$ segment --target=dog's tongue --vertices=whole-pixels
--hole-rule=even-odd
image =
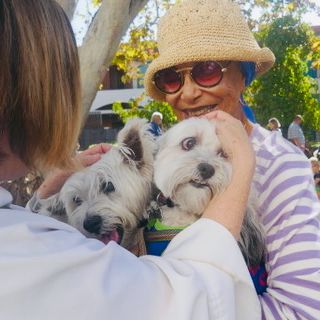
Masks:
[[[109,241],[114,241],[118,243],[120,242],[120,236],[117,230],[115,229],[110,232],[105,234],[101,239],[101,241],[105,244],[109,243]]]

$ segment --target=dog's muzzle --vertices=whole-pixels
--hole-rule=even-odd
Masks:
[[[95,236],[105,244],[112,240],[120,244],[123,238],[124,232],[124,228],[120,225],[115,225],[110,231],[104,232],[102,226],[103,228],[103,218],[99,215],[95,215],[91,216],[87,216],[83,223],[83,227],[86,231]]]
[[[215,170],[213,166],[207,163],[200,163],[197,167],[199,173],[202,179],[206,180],[210,178],[215,174]]]
[[[84,229],[90,233],[98,235],[99,234],[102,226],[102,221],[103,223],[102,217],[99,215],[92,215],[94,216],[90,216],[86,217],[83,223],[83,225]]]

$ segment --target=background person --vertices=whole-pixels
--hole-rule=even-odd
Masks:
[[[310,164],[311,162],[311,167],[313,174],[315,187],[318,198],[319,200],[320,198],[320,167],[318,158],[314,157],[310,157],[312,158],[309,158]]]
[[[151,117],[148,131],[152,133],[153,135],[153,136],[157,137],[162,135],[162,128],[161,130],[162,125],[162,121],[163,117],[162,113],[158,112],[154,112]]]
[[[309,160],[311,164],[311,167],[313,174],[316,174],[320,172],[320,166],[318,158],[314,157],[310,157]]]
[[[268,127],[271,131],[280,132],[282,135],[281,129],[281,125],[278,119],[276,118],[272,118],[268,120]]]
[[[250,123],[245,116],[239,100],[243,91],[253,78],[262,74],[271,68],[275,59],[269,48],[260,48],[254,38],[247,25],[238,5],[228,0],[185,0],[171,8],[161,20],[158,29],[158,41],[159,55],[149,66],[145,76],[145,86],[148,95],[157,100],[165,101],[172,105],[180,120],[195,116],[205,116],[209,118],[218,110],[225,111],[242,122],[248,134],[256,155],[256,168],[251,188],[257,192],[256,203],[257,216],[266,233],[267,254],[265,258],[266,269],[268,274],[266,291],[259,296],[262,312],[262,319],[320,319],[320,244],[319,239],[320,229],[318,215],[320,210],[308,159],[290,143],[280,135],[276,135],[256,124]],[[231,196],[229,202],[235,204],[237,199]],[[233,131],[233,126],[228,126],[225,130]],[[221,140],[225,141],[226,137],[221,135]],[[210,212],[212,206],[206,208]]]
[[[155,319],[177,320],[194,319],[258,319],[260,315],[259,304],[239,249],[235,240],[240,231],[254,166],[253,151],[240,122],[226,114],[217,114],[218,125],[217,132],[227,137],[224,144],[234,167],[232,183],[215,202],[205,217],[179,234],[171,243],[163,257],[146,256],[138,258],[112,241],[106,246],[98,240],[86,238],[72,227],[51,218],[35,214],[23,208],[12,205],[10,193],[0,187],[0,280],[1,284],[0,319],[21,320],[120,319],[146,320]],[[72,154],[75,149],[82,119],[80,99],[79,64],[76,45],[68,19],[54,0],[1,0],[0,8],[0,180],[11,179],[22,176],[31,168],[47,172],[57,167],[67,176],[75,166]],[[100,152],[106,151],[105,147],[99,146],[86,152],[86,160],[97,160]],[[234,132],[225,131],[225,124],[234,127]],[[231,195],[237,199],[236,204],[228,201]],[[48,187],[46,180],[42,186],[42,192]]]
[[[314,173],[314,181],[317,194],[319,200],[320,198],[320,173],[316,173],[315,175]],[[320,213],[319,216],[320,218]]]
[[[310,157],[309,160],[311,164],[311,168],[314,176],[314,181],[317,194],[317,195],[320,200],[320,166],[319,161],[317,157]]]
[[[303,131],[301,127],[301,122],[302,124],[303,119],[301,115],[296,115],[293,120],[293,122],[289,125],[288,132],[288,140],[290,141],[300,149],[304,152],[306,147],[306,143],[305,138]]]

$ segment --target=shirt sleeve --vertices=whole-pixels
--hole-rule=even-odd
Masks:
[[[14,320],[23,319],[30,320],[73,319],[82,320],[86,319],[181,320],[207,320],[212,319],[231,320],[235,319],[252,320],[260,319],[260,305],[237,243],[226,229],[211,220],[201,219],[181,232],[170,244],[162,257],[146,256],[138,258],[111,241],[107,246],[94,239],[87,239],[71,227],[49,218],[25,213],[12,213],[5,215],[1,212],[1,221],[8,220],[6,225],[0,224],[0,242],[5,245],[0,247],[1,265],[0,279],[2,286],[0,304],[0,318]],[[25,215],[22,223],[17,223],[21,215]]]
[[[261,220],[266,232],[267,257],[266,266],[268,273],[267,292],[259,297],[262,307],[263,319],[271,320],[278,319],[301,319],[316,320],[320,319],[320,250],[319,203],[315,191],[309,163],[303,155],[291,153],[285,153],[275,159],[267,169],[260,177],[259,194]]]
[[[189,228],[193,228],[186,234],[180,233],[173,239],[164,253],[163,256],[167,258],[175,258],[182,261],[189,261],[191,264],[197,261],[213,267],[230,276],[234,284],[234,295],[236,319],[260,319],[260,307],[257,303],[257,296],[250,276],[248,270],[238,246],[233,236],[221,225],[211,220],[202,218]],[[211,280],[207,287],[209,291],[216,286],[212,280],[215,278],[210,277]],[[211,231],[203,233],[203,226],[212,229]]]

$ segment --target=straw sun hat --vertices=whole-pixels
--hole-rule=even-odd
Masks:
[[[222,61],[250,61],[256,63],[256,74],[261,75],[270,69],[274,63],[275,58],[272,52],[269,48],[260,48],[249,28],[242,14],[238,5],[229,0],[185,0],[172,7],[160,21],[158,32],[158,42],[159,56],[149,66],[145,76],[145,88],[148,95],[157,100],[165,100],[165,95],[158,90],[153,83],[153,77],[156,72],[162,69],[189,62],[209,60]]]

